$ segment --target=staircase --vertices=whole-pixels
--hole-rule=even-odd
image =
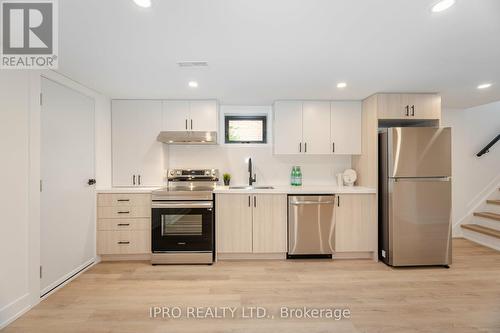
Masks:
[[[462,231],[464,238],[480,244],[500,251],[500,199],[492,199],[488,199],[483,207],[485,211],[474,212],[469,224],[461,224]],[[498,198],[500,196],[498,191],[495,195]]]

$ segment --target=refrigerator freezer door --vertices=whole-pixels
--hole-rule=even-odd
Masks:
[[[405,179],[394,179],[389,181],[389,227],[390,231],[389,248],[389,263],[394,266],[433,265],[451,265],[451,184],[450,180],[428,179],[417,180]]]
[[[388,176],[392,178],[403,177],[447,177],[451,176],[451,128],[439,128],[408,127],[404,128],[392,128],[388,130],[388,163],[389,171]]]

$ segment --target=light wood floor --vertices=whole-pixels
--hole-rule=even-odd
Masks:
[[[72,282],[43,301],[37,306],[5,329],[3,333],[58,332],[156,332],[301,332],[500,332],[500,253],[463,240],[454,240],[454,262],[451,268],[391,269],[383,264],[370,261],[320,261],[224,262],[211,266],[152,266],[145,262],[120,262],[98,264]],[[352,314],[351,320],[257,319],[149,319],[149,306],[261,306],[278,315],[280,306],[298,307],[349,308]]]

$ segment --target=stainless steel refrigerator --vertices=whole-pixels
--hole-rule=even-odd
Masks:
[[[449,266],[451,262],[451,210],[452,206],[451,191],[451,128],[413,127],[396,127],[385,129],[379,133],[379,258],[389,265],[396,266],[439,265]]]

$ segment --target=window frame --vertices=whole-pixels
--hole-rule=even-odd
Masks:
[[[224,117],[225,140],[224,141],[225,144],[267,144],[267,115],[229,115],[225,114]],[[262,140],[258,141],[233,141],[229,140],[229,122],[232,120],[249,120],[262,121]]]

